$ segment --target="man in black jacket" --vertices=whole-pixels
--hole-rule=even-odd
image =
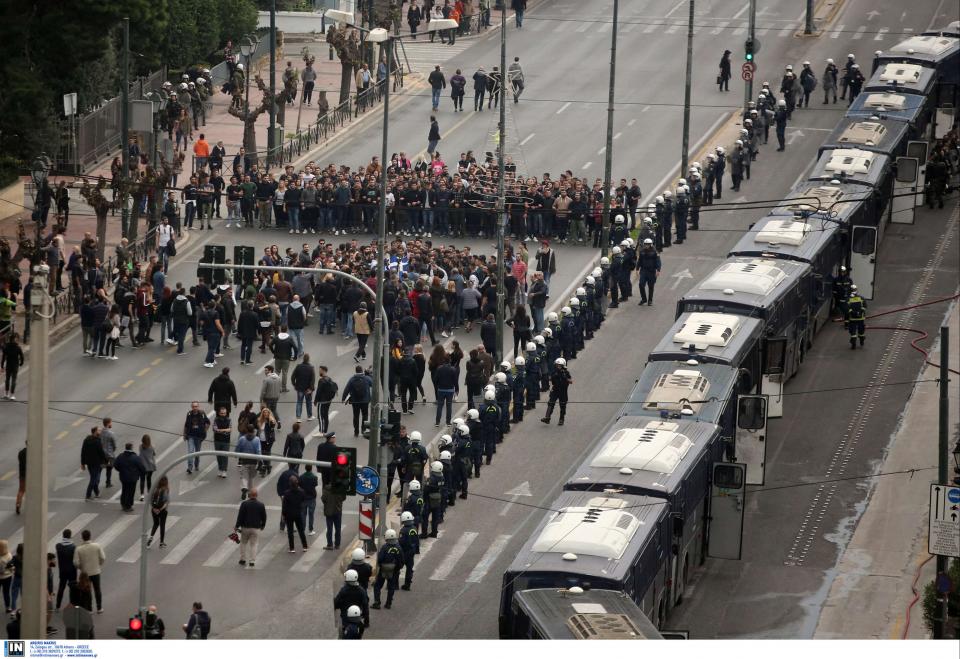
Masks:
[[[120,502],[124,512],[129,512],[133,510],[133,505],[136,488],[141,476],[145,474],[145,468],[142,460],[133,450],[133,444],[129,442],[125,444],[125,450],[114,459],[114,466],[121,484],[121,491]]]
[[[241,566],[247,565],[249,560],[249,567],[254,567],[260,533],[265,528],[267,521],[267,513],[264,504],[258,500],[258,492],[257,488],[251,488],[247,494],[247,499],[240,504],[235,526],[240,535],[240,550],[241,556],[239,562]]]
[[[330,423],[329,416],[330,407],[337,394],[338,386],[328,374],[328,367],[321,365],[318,369],[317,383],[314,396],[314,400],[317,406],[317,413],[320,423],[319,430],[322,434],[328,432]]]
[[[253,301],[247,301],[244,305],[244,309],[240,314],[237,325],[237,333],[238,337],[241,341],[241,347],[240,360],[241,365],[251,364],[252,350],[253,345],[258,336],[259,330],[259,320],[257,314],[253,309]]]
[[[435,387],[437,391],[436,414],[435,426],[439,427],[441,417],[441,413],[445,404],[446,410],[446,424],[451,424],[452,404],[454,399],[458,392],[458,376],[457,371],[448,361],[436,368],[433,378]]]
[[[353,419],[354,437],[359,437],[361,420],[366,422],[368,418],[368,408],[370,400],[370,390],[372,383],[363,370],[362,366],[357,365],[355,375],[351,377],[344,389],[342,396],[342,402],[350,401],[353,411]]]
[[[230,371],[229,367],[224,367],[219,375],[211,381],[208,391],[208,403],[213,403],[213,409],[218,410],[223,407],[227,409],[228,415],[232,410],[232,406],[237,405],[237,398],[236,387],[229,375]]]
[[[73,561],[75,551],[76,547],[72,540],[72,532],[69,528],[63,530],[61,542],[57,543],[55,549],[57,560],[59,579],[58,591],[56,601],[56,609],[60,610],[62,602],[63,595],[67,587],[77,581],[77,569]]]
[[[306,403],[307,415],[307,420],[313,420],[313,393],[315,388],[316,374],[314,368],[310,363],[308,354],[303,354],[302,362],[295,367],[292,373],[291,379],[291,383],[297,393],[296,412],[296,417],[298,421],[300,420],[304,402]]]
[[[488,354],[493,355],[497,354],[496,335],[496,323],[494,314],[489,313],[481,325],[480,332],[481,340],[485,349]]]
[[[338,452],[336,444],[336,434],[328,431],[325,435],[325,442],[317,447],[316,461],[323,461],[332,463],[335,459]],[[327,467],[319,467],[318,469],[323,483],[327,484],[331,482],[331,468]]]

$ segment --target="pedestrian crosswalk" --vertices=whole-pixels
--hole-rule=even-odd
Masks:
[[[405,65],[409,64],[409,71],[426,74],[433,70],[436,65],[441,65],[457,56],[474,43],[471,39],[459,39],[453,45],[441,43],[438,37],[432,44],[426,37],[415,41],[405,39],[401,48],[398,53],[398,57]],[[448,77],[453,72],[446,72]]]
[[[207,569],[238,569],[239,545],[227,537],[233,530],[232,517],[196,514],[190,517],[169,514],[166,523],[165,548],[159,547],[159,535],[149,549],[152,568],[162,578],[163,570],[182,565]],[[488,535],[474,530],[448,532],[441,527],[436,538],[421,538],[420,553],[416,558],[417,572],[433,581],[459,580],[467,584],[478,584],[487,578],[513,538],[511,534]],[[111,512],[50,513],[48,551],[53,552],[64,528],[72,529],[75,543],[80,544],[80,531],[90,529],[93,541],[99,543],[107,557],[107,564],[135,566],[141,559],[141,517],[137,514],[118,514]],[[323,557],[338,559],[340,551],[325,551],[321,517],[317,535],[308,537],[311,546],[304,553],[296,541],[296,553],[287,557],[288,543],[286,532],[278,530],[276,510],[271,509],[268,527],[261,534],[254,570],[316,575]],[[0,512],[0,538],[7,538],[13,547],[23,541],[23,526],[11,530],[11,522],[23,520]]]

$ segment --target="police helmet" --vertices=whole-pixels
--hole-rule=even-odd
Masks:
[[[698,170],[700,170],[702,168],[700,162],[696,161],[694,161],[691,166],[691,168],[695,168]]]
[[[651,238],[645,238],[643,242],[644,246],[651,246],[655,243],[654,242]]]
[[[740,135],[745,135],[749,134],[749,131],[745,128],[740,129]],[[749,119],[745,120],[748,121],[752,121]]]
[[[242,63],[238,63],[236,66],[237,69],[241,71],[245,70],[244,69],[244,65]]]
[[[210,74],[211,72],[212,71],[208,68],[203,68],[202,71],[205,74]]]
[[[459,418],[454,418],[451,425],[456,428],[463,424],[464,420],[462,418],[458,417]]]
[[[420,443],[422,440],[422,434],[418,431],[412,431],[409,438],[411,443]]]
[[[849,58],[847,59],[853,60],[855,59],[855,55],[851,53],[849,53],[847,57]]]
[[[497,383],[506,383],[507,377],[506,379],[506,374],[502,372],[501,372],[494,374],[494,378]]]
[[[442,474],[443,470],[443,464],[438,461],[434,461],[430,466],[431,473],[436,474]]]
[[[601,266],[610,264],[610,259],[607,257],[601,257],[600,262]]]
[[[201,85],[205,84],[206,80],[204,78],[200,77],[199,76],[196,80],[196,84]]]
[[[602,275],[602,269],[598,267],[593,270],[591,274],[594,278],[603,276]],[[556,319],[556,315],[554,312],[550,312],[553,313],[553,318]]]
[[[663,198],[668,199],[672,197],[672,192],[669,190],[664,190],[663,194]]]
[[[517,356],[514,361],[514,364],[518,367],[523,366],[525,365],[525,361],[524,357],[520,356]]]
[[[566,306],[561,309],[562,316],[568,316],[572,315],[572,311],[570,307]]]
[[[628,239],[625,239],[620,242],[620,247],[628,248],[630,247],[630,243]],[[579,291],[578,291],[577,295],[580,295]]]
[[[188,87],[192,89],[193,88],[195,88],[195,84],[194,82],[190,82],[189,84],[188,82]]]
[[[657,204],[661,204],[664,203],[664,198],[662,195],[658,195],[657,197],[656,195],[655,201]]]
[[[737,147],[742,147],[743,145],[743,141],[738,139],[735,143]]]
[[[347,584],[358,584],[358,574],[356,570],[348,569],[344,574],[344,579]]]
[[[445,460],[449,460],[453,457],[452,456],[450,452],[446,450],[442,451],[441,450],[440,457],[439,455],[441,461]]]
[[[575,309],[580,306],[580,302],[578,298],[576,297],[572,297],[569,301],[568,305],[572,308],[570,309]]]
[[[756,104],[757,103],[753,101],[749,101],[748,104],[748,109],[752,109],[755,108]]]
[[[716,153],[719,155],[721,155],[725,154],[725,151],[724,147],[720,146],[719,145],[716,149]]]
[[[397,538],[397,534],[396,530],[392,529],[387,529],[384,534],[385,541],[395,541]]]
[[[686,185],[687,183],[686,179],[682,178],[680,178],[677,184],[679,186],[677,187]]]
[[[490,392],[494,392],[496,387],[492,384],[488,384],[484,386],[483,391],[485,393]]]
[[[708,153],[707,156],[706,156],[709,161],[713,162],[716,158],[715,154],[711,153]]]
[[[547,321],[550,322],[554,322],[558,320],[558,314],[555,312],[549,312],[547,316]]]
[[[172,87],[172,83],[168,82],[170,81],[166,81],[162,84],[162,88],[164,89],[168,89]]]
[[[553,334],[552,330],[548,327],[545,327],[542,331],[544,337],[547,338],[552,338]]]
[[[621,224],[625,222],[625,218],[622,214],[618,214],[617,216],[616,214],[615,220],[614,220],[616,224]]]
[[[841,273],[846,272],[847,270],[846,266],[841,265],[840,268],[839,267]]]
[[[439,440],[438,446],[443,447],[447,446],[453,443],[452,437],[448,434],[442,434]]]
[[[693,181],[697,181],[701,180],[701,176],[699,173],[695,172],[690,174]]]
[[[684,185],[683,188],[683,193],[687,195],[689,195],[690,191],[690,188],[686,185]]]
[[[347,620],[358,621],[362,618],[362,612],[361,608],[357,605],[351,605],[347,610]]]
[[[536,351],[536,344],[532,341],[528,341],[525,346],[525,350],[528,352],[532,352]]]
[[[857,63],[853,64],[852,64],[851,68],[855,69],[859,69],[860,68],[859,64],[855,64]]]
[[[358,547],[352,551],[351,557],[354,562],[361,562],[365,560],[365,553],[363,549]],[[402,515],[401,518],[402,521]]]
[[[827,58],[826,61],[829,64],[834,64],[834,60],[831,58]]]
[[[566,365],[566,361],[563,357],[559,357],[555,359],[555,365],[565,367]]]
[[[476,409],[470,409],[467,413],[468,419],[473,420],[478,420],[479,418],[479,411]]]
[[[470,427],[465,424],[460,424],[462,425],[458,426],[458,431],[459,431],[461,435],[468,436],[470,433]]]
[[[786,72],[787,71],[791,71],[793,70],[793,66],[789,64],[785,67]]]
[[[185,91],[189,88],[188,87],[186,83],[182,83],[178,86],[181,91]]]
[[[412,480],[409,484],[409,490],[412,492],[417,492],[421,490],[421,483],[417,480]]]
[[[621,254],[621,250],[619,246],[614,246],[612,249],[612,254],[617,255]]]
[[[592,275],[588,275],[585,280],[587,285],[595,285],[595,277]],[[550,328],[545,328],[548,329]]]
[[[762,84],[762,87],[765,88],[766,92],[770,90],[766,89],[770,87],[770,83],[768,81],[764,81]]]
[[[181,77],[182,80],[185,81],[189,81],[190,77],[187,73],[183,73]]]
[[[495,399],[495,393],[489,390],[484,392],[484,400],[487,401],[494,401]]]
[[[751,113],[751,118],[746,121],[750,121],[752,125],[753,120],[752,117],[757,116],[759,116],[759,114],[757,110],[751,110],[750,115]]]
[[[810,66],[811,63],[809,61],[805,61],[801,64],[806,67]]]
[[[414,517],[411,511],[403,511],[400,518],[401,523],[411,522],[414,521]],[[360,551],[363,552],[362,548]]]
[[[585,297],[586,295],[586,289],[583,287],[578,287],[576,290],[576,295],[579,297]]]
[[[511,368],[511,364],[509,363],[510,362],[505,360],[501,362],[500,367],[503,369],[508,370]]]
[[[744,125],[747,126],[752,126],[753,122],[751,118],[748,118],[744,120]],[[743,133],[748,133],[748,131],[744,129],[740,131]],[[756,114],[756,111],[752,111],[752,114]]]
[[[544,345],[545,341],[544,337],[542,335],[538,335],[532,338],[535,344],[540,345]]]

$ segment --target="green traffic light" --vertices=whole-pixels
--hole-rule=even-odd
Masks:
[[[753,59],[753,54],[751,53],[746,53],[745,58],[748,61],[752,61]]]

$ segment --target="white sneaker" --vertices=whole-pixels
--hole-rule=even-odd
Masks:
[[[212,363],[204,363],[203,366],[208,368],[212,368],[216,365]]]
[[[291,229],[288,233],[291,234],[295,233],[295,231]]]
[[[308,416],[307,419],[307,421],[312,421],[316,418],[312,416]]]
[[[310,230],[311,235],[312,234],[316,234],[316,230],[312,228]]]
[[[15,395],[11,394],[10,394],[6,396],[7,400],[15,401],[16,399]]]
[[[215,353],[215,357],[222,357],[225,355],[222,353]]]
[[[339,236],[340,234],[339,230],[335,230],[334,233],[335,236]]]
[[[114,355],[109,358],[111,360],[117,360],[119,359],[118,356]]]
[[[315,535],[316,535],[316,531],[309,531],[308,535],[312,536]]]
[[[140,494],[139,501],[144,501],[144,497],[145,496],[141,495]]]
[[[176,345],[177,343],[175,340],[171,339],[167,338],[169,339],[166,339],[166,343],[170,345]]]
[[[448,332],[444,331],[440,333],[443,338],[449,338]]]
[[[432,238],[432,234],[429,232],[427,232],[426,235],[427,238]]]

